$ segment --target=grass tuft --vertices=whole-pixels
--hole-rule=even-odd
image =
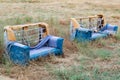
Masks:
[[[84,66],[85,67],[81,66],[74,67],[76,66],[72,67],[69,69],[66,68],[64,69],[59,70],[61,69],[57,70],[55,70],[54,73],[57,77],[58,80],[119,80],[120,79],[119,75],[120,77],[119,71],[115,70],[114,71],[108,70],[100,71],[102,70],[98,67],[95,67],[92,69],[89,68]]]
[[[94,57],[99,58],[103,60],[109,60],[110,59],[112,55],[112,51],[104,49],[105,48],[100,48],[102,49],[95,49],[93,55],[94,53]]]

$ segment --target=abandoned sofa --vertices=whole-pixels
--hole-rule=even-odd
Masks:
[[[82,42],[86,41],[97,40],[95,39],[105,38],[109,36],[109,35],[113,35],[117,33],[118,27],[119,26],[108,24],[104,25],[104,19],[102,15],[96,15],[98,16],[93,16],[81,18],[74,19],[76,18],[71,18],[70,29],[70,38],[72,41],[75,40]],[[89,23],[82,22],[82,20],[85,20],[83,19],[88,19],[88,21]],[[86,25],[83,25],[83,23],[86,24],[88,24],[86,28]],[[91,21],[93,20],[91,19],[96,19],[96,22],[95,20]],[[78,20],[80,21],[79,24],[77,20]]]
[[[28,64],[30,60],[36,59],[42,57],[44,57],[50,54],[58,55],[62,55],[63,53],[62,47],[63,43],[63,38],[50,35],[49,34],[48,29],[48,25],[45,23],[40,22],[42,23],[27,24],[23,25],[9,26],[5,27],[4,30],[4,38],[6,49],[6,51],[10,58],[10,60],[16,64],[24,65]]]

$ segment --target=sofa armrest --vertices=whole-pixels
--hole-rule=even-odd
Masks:
[[[63,52],[62,47],[63,49],[63,43],[64,39],[60,37],[52,36],[51,36],[48,42],[48,46],[53,47],[60,49],[61,53]]]
[[[91,40],[90,39],[92,35],[92,31],[88,29],[76,29],[76,34],[75,39],[78,41],[83,42],[87,40]]]
[[[15,42],[10,42],[12,43],[8,44],[7,48],[8,54],[10,58],[10,60],[16,64],[24,65],[28,64],[29,60],[29,54],[30,48],[28,46]]]
[[[107,25],[105,26],[101,29],[101,31],[110,30],[108,31],[113,31],[117,32],[118,28],[118,26],[109,24],[105,24]]]

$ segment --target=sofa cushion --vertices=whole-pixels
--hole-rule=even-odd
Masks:
[[[91,41],[92,40],[93,40],[101,38],[107,37],[107,34],[101,33],[92,33]]]
[[[44,57],[48,55],[49,54],[53,54],[58,55],[56,54],[60,53],[60,50],[56,48],[48,47],[43,47],[39,49],[34,49],[30,50],[30,59],[35,59],[39,57]]]
[[[116,32],[117,31],[109,30],[105,30],[101,33],[109,34],[107,35],[111,34],[115,34]]]
[[[52,36],[51,37],[48,42],[49,47],[52,47],[57,48],[57,45],[58,37]]]

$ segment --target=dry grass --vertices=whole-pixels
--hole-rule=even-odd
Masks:
[[[6,63],[0,65],[0,74],[5,75],[18,80],[57,80],[56,75],[52,74],[54,70],[54,69],[58,69],[69,68],[72,66],[77,66],[82,65],[91,70],[96,66],[98,66],[102,72],[107,69],[108,70],[119,70],[120,68],[120,40],[120,36],[118,32],[118,39],[112,38],[96,41],[86,45],[81,44],[69,41],[69,19],[72,17],[76,17],[94,15],[101,13],[105,15],[107,23],[116,24],[120,27],[120,8],[119,10],[120,1],[118,0],[110,0],[112,1],[104,0],[89,0],[91,1],[85,0],[73,0],[75,1],[69,0],[56,0],[58,1],[52,0],[13,0],[0,0],[0,19],[1,17],[0,24],[1,28],[0,29],[1,34],[0,37],[3,36],[3,27],[7,25],[24,24],[26,23],[37,22],[43,21],[48,23],[50,26],[50,33],[54,35],[60,36],[64,38],[65,38],[64,47],[65,58],[51,56],[44,59],[40,59],[33,61],[31,61],[30,65],[26,67],[23,67],[11,64]],[[103,53],[108,54],[106,51],[111,52],[110,56],[105,55],[100,53],[100,51],[104,50]],[[3,40],[0,45],[1,46],[3,46]],[[1,50],[3,48],[0,48],[0,53],[2,53]]]

